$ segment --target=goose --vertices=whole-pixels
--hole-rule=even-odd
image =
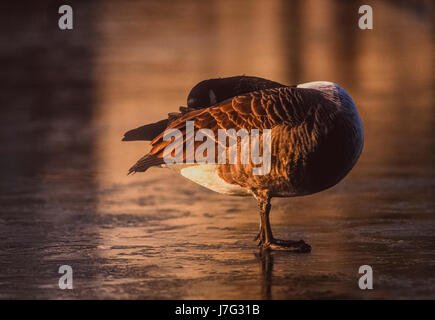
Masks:
[[[139,140],[150,141],[151,151],[136,162],[129,170],[128,174],[145,171],[154,166],[175,168],[181,175],[209,189],[223,194],[239,196],[252,196],[257,200],[260,216],[259,231],[255,239],[262,250],[281,250],[302,253],[311,252],[311,246],[302,240],[297,241],[276,239],[273,235],[270,223],[271,199],[275,197],[291,197],[309,195],[325,190],[335,185],[345,177],[355,165],[362,151],[364,138],[362,123],[353,100],[343,88],[334,83],[326,81],[315,81],[290,86],[262,78],[243,75],[225,78],[219,78],[204,80],[193,87],[187,98],[187,107],[180,106],[179,112],[169,113],[166,119],[136,128],[125,133],[122,141],[132,141]],[[168,129],[178,129],[183,136],[182,144],[186,141],[186,121],[193,121],[195,130],[209,129],[216,134],[219,129],[246,129],[249,133],[254,129],[263,130],[260,136],[268,129],[270,130],[271,165],[268,173],[261,175],[254,175],[252,169],[255,164],[227,163],[206,163],[166,164],[163,158],[164,149],[171,142],[164,139],[164,132]]]

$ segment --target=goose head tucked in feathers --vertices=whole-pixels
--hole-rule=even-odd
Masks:
[[[209,107],[223,101],[233,97],[255,91],[280,87],[286,86],[277,82],[258,77],[246,76],[232,76],[234,77],[209,79],[200,82],[192,88],[187,99],[187,104],[189,108],[200,109],[200,108]]]

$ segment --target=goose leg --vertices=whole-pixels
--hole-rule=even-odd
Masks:
[[[261,220],[260,218],[259,230],[257,234],[254,238],[253,240],[255,241],[258,240],[263,237],[262,232],[263,234],[263,229]]]
[[[272,198],[268,195],[261,197],[257,197],[258,204],[260,211],[260,230],[255,240],[259,240],[258,245],[261,249],[266,250],[275,250],[288,251],[302,253],[307,253],[311,251],[311,246],[306,243],[302,240],[296,241],[275,239],[273,236],[270,224],[269,216],[271,208],[270,199]]]

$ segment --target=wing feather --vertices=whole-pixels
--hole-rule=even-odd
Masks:
[[[317,90],[291,87],[284,87],[270,89],[254,92],[229,99],[215,106],[200,110],[196,110],[188,113],[179,118],[169,125],[167,129],[178,129],[183,135],[184,139],[178,143],[185,143],[186,137],[186,121],[194,121],[195,132],[200,129],[206,128],[212,130],[215,135],[216,141],[218,136],[218,129],[247,129],[249,133],[253,129],[271,129],[275,126],[282,124],[286,124],[293,128],[304,122],[311,112],[310,110],[318,105],[323,99],[321,95]],[[152,147],[150,154],[155,155],[161,159],[163,156],[163,149],[171,142],[162,140],[164,132],[161,132],[151,143]]]

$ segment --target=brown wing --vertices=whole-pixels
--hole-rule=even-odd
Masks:
[[[217,105],[203,110],[199,110],[191,112],[173,122],[168,128],[178,129],[183,135],[185,143],[186,133],[186,121],[194,121],[195,130],[204,128],[211,129],[217,139],[218,129],[233,129],[238,130],[243,128],[249,131],[252,129],[271,129],[275,126],[281,124],[286,124],[291,127],[297,126],[306,120],[315,111],[318,104],[322,98],[318,91],[310,89],[303,89],[291,87],[285,87],[254,92],[229,99]],[[163,141],[163,132],[151,142],[152,148],[149,154],[161,156],[161,152],[172,141]]]
[[[284,124],[289,127],[296,127],[305,122],[308,122],[307,126],[312,128],[315,124],[315,114],[320,104],[325,100],[318,90],[292,87],[283,87],[253,92],[248,94],[238,96],[222,102],[215,106],[200,110],[196,110],[188,113],[171,123],[167,129],[177,129],[182,133],[183,139],[175,143],[185,143],[186,139],[186,121],[194,121],[195,130],[206,128],[212,130],[217,140],[218,134],[218,129],[245,129],[249,132],[253,129],[271,129],[277,125]],[[151,142],[152,148],[150,152],[146,156],[139,160],[137,164],[130,169],[130,172],[141,171],[145,171],[148,167],[164,163],[163,160],[163,150],[172,142],[163,140],[164,131]],[[196,142],[195,147],[203,142]]]

